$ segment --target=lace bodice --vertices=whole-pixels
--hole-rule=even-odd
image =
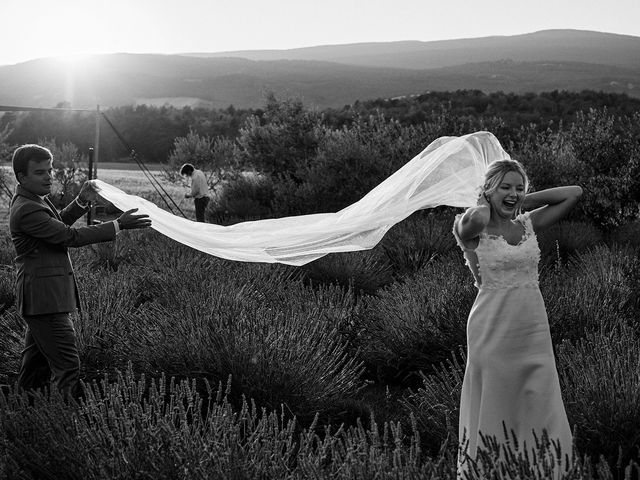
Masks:
[[[525,213],[517,217],[516,221],[521,222],[524,227],[524,235],[521,241],[516,245],[511,245],[501,236],[490,235],[484,232],[480,235],[478,246],[474,249],[469,249],[464,246],[457,233],[457,224],[463,214],[457,215],[454,224],[454,235],[458,244],[463,251],[468,265],[474,275],[476,287],[484,289],[498,289],[518,287],[538,287],[538,265],[540,258],[540,252],[536,236],[529,215]]]

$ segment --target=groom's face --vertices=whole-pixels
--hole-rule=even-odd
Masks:
[[[30,192],[36,195],[43,196],[49,194],[51,191],[52,179],[52,159],[46,160],[29,160],[26,174],[23,173],[19,174],[19,181],[21,186]]]

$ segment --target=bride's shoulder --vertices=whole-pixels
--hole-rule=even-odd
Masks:
[[[463,251],[472,251],[476,249],[478,245],[479,241],[479,237],[474,238],[466,241],[461,238],[458,228],[459,223],[466,212],[460,213],[455,216],[453,224],[453,234],[458,245]]]
[[[517,217],[516,215],[515,221],[522,223],[531,222],[530,211],[529,211],[518,214]]]
[[[531,233],[534,231],[533,226],[532,220],[530,215],[531,211],[527,211],[527,212],[520,213],[520,214],[516,216],[515,221],[516,221],[523,225],[526,231]]]

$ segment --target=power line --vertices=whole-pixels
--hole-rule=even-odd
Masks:
[[[128,151],[131,157],[138,165],[144,174],[173,215],[175,212],[167,200],[167,197],[182,216],[187,218],[184,213],[169,194],[155,177],[142,160],[139,159],[134,149],[128,143],[105,114],[104,112],[100,112],[102,116]],[[0,105],[0,112],[39,111],[62,112],[83,112],[94,113],[96,110],[84,109],[60,108],[33,107]],[[3,181],[0,189],[4,189],[11,198],[11,192]]]
[[[56,108],[34,107],[28,107],[8,106],[4,106],[0,105],[0,111],[7,112],[32,111],[41,111],[64,112],[95,112],[95,110],[80,109],[62,108]]]
[[[172,214],[176,214],[166,198],[168,198],[182,216],[187,219],[187,217],[170,195],[166,191],[162,185],[155,177],[142,160],[139,159],[137,154],[134,149],[130,146],[126,140],[104,113],[100,112],[102,116],[131,155],[129,157],[135,161],[154,188],[171,212]]]

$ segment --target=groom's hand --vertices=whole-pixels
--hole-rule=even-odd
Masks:
[[[98,195],[99,188],[95,184],[94,180],[86,180],[82,186],[77,198],[80,203],[84,205],[90,202],[95,202],[99,198]]]
[[[139,209],[135,208],[125,212],[117,219],[119,228],[122,230],[131,229],[136,229],[147,228],[151,226],[152,222],[147,214],[133,214]]]

